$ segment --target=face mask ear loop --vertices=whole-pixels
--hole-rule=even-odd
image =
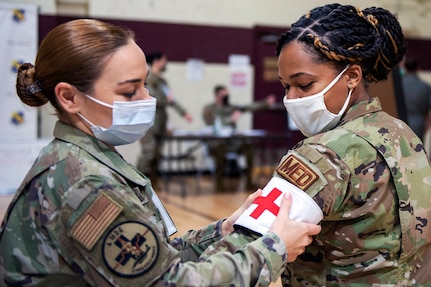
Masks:
[[[347,65],[337,76],[334,80],[330,82],[330,83],[325,89],[320,92],[321,93],[325,94],[328,91],[336,84],[345,72],[349,67],[351,65]]]
[[[77,113],[78,116],[87,123],[90,127],[91,128],[95,127],[96,126],[85,117],[80,113]]]
[[[110,105],[91,96],[85,93],[78,89],[79,88],[74,87],[77,91],[81,93],[86,97],[94,102],[98,103],[99,104],[112,109],[113,107],[113,105]]]
[[[103,102],[85,93],[81,92],[83,94],[89,99],[94,102],[106,107],[113,109],[113,106]],[[89,125],[91,126],[89,127],[93,130],[96,126],[80,113],[77,113],[78,116],[82,119]],[[99,127],[102,128],[104,130],[106,130],[107,129],[103,127]]]
[[[99,100],[95,98],[84,93],[84,94],[88,99],[92,100],[92,101],[104,106],[112,109],[113,107],[113,105],[110,105]]]
[[[346,99],[346,100],[343,106],[340,111],[337,115],[337,116],[342,115],[345,111],[350,101],[351,95],[353,91],[353,89],[349,89],[348,96]]]

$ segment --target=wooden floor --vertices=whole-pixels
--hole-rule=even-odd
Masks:
[[[244,179],[240,177],[238,178],[226,178],[225,185],[227,190],[222,192],[214,192],[212,176],[203,176],[200,180],[200,192],[196,188],[196,178],[192,176],[179,178],[175,177],[171,178],[168,192],[165,185],[160,186],[163,189],[157,192],[162,201],[176,224],[178,232],[172,236],[179,236],[191,229],[195,229],[210,223],[221,218],[228,216],[241,205],[250,193],[255,190],[244,190]],[[0,218],[1,220],[13,195],[7,196],[0,196]],[[269,178],[269,175],[255,175],[255,182],[258,187],[263,187]],[[186,196],[182,196],[181,189],[182,180],[184,180],[186,191]],[[279,279],[277,282],[272,284],[271,287],[281,286]]]

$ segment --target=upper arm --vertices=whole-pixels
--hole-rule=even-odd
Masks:
[[[294,150],[290,150],[282,159],[279,166],[276,171],[277,175],[282,177],[302,190],[315,200],[322,210],[325,217],[335,216],[345,199],[350,179],[350,170],[334,151],[322,145],[314,144],[306,144]]]
[[[131,188],[125,185],[110,181],[105,181],[101,178],[84,179],[71,188],[70,193],[65,200],[62,216],[66,229],[70,247],[79,251],[66,255],[74,257],[72,262],[81,266],[87,275],[96,272],[103,276],[109,281],[113,281],[120,286],[139,286],[136,281],[145,282],[150,282],[163,275],[176,258],[178,253],[170,246],[163,232],[163,226],[157,216],[149,198],[138,199]]]

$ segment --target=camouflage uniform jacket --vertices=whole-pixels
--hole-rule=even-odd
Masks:
[[[266,100],[262,100],[246,106],[235,105],[219,106],[214,103],[209,104],[204,107],[202,111],[202,116],[205,124],[209,126],[213,126],[215,122],[216,116],[220,119],[222,126],[228,126],[236,129],[236,122],[231,119],[232,115],[236,109],[242,112],[254,112],[270,108]],[[209,141],[207,144],[210,149],[216,149],[220,148],[220,145],[223,145],[226,152],[237,152],[241,150],[245,144],[250,146],[252,144],[247,140],[238,139],[234,140],[227,138],[221,138],[217,141]],[[253,157],[252,153],[250,156]]]
[[[206,125],[214,125],[215,117],[220,117],[221,122],[223,126],[231,126],[234,128],[236,127],[236,123],[231,120],[231,117],[235,110],[239,110],[243,112],[254,112],[270,108],[266,100],[262,100],[249,105],[241,106],[242,105],[237,105],[217,106],[216,103],[207,104],[202,111],[202,116],[204,121]]]
[[[247,286],[255,284],[268,285],[270,279],[276,280],[284,267],[286,252],[284,245],[275,234],[268,234],[245,246],[236,253],[219,252],[207,260],[196,260],[205,248],[221,238],[221,220],[197,231],[191,231],[182,237],[169,241],[168,228],[173,231],[169,216],[146,178],[116,152],[96,139],[68,125],[58,122],[54,132],[55,139],[43,149],[18,190],[5,216],[0,233],[0,286],[176,286]]]
[[[282,276],[283,286],[431,286],[431,223],[431,167],[420,140],[405,123],[390,116],[381,110],[381,106],[377,97],[366,101],[358,103],[351,107],[338,126],[332,130],[306,139],[300,143],[283,158],[274,175],[283,177],[313,197],[324,213],[321,232],[301,256],[293,263],[289,264]]]
[[[151,129],[152,133],[156,134],[156,135],[165,133],[167,128],[168,118],[168,114],[167,107],[172,107],[177,112],[181,115],[185,115],[186,111],[176,100],[168,101],[168,96],[167,92],[169,88],[167,81],[163,78],[159,76],[150,73],[146,80],[146,87],[149,91],[150,95],[157,100],[155,120],[152,128]]]

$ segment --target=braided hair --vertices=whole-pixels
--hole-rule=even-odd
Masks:
[[[276,53],[278,57],[284,46],[293,41],[298,41],[304,44],[305,49],[311,53],[314,60],[319,63],[332,62],[339,68],[343,67],[347,64],[359,64],[367,81],[374,82],[387,79],[389,72],[402,60],[406,50],[403,33],[399,23],[395,16],[383,8],[373,7],[362,10],[350,5],[329,4],[311,10],[292,25],[291,29],[281,36],[276,47]]]

